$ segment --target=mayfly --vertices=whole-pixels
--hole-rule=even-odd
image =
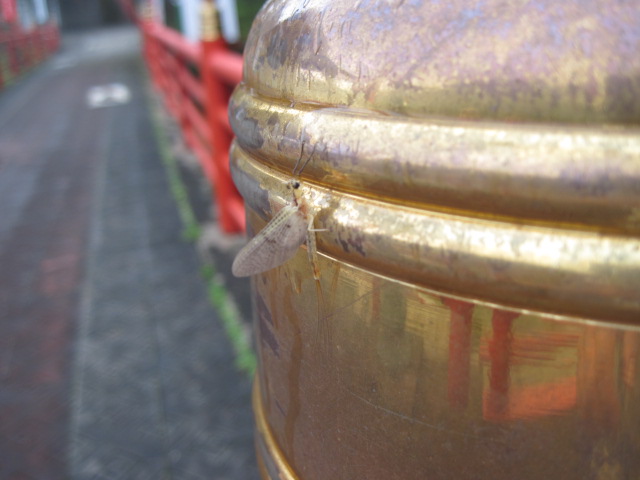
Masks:
[[[294,256],[298,249],[306,239],[309,259],[313,267],[314,279],[319,280],[319,274],[317,266],[315,232],[322,231],[313,228],[314,217],[309,210],[301,197],[300,182],[294,179],[288,182],[287,187],[292,193],[292,201],[280,210],[262,230],[239,252],[232,265],[232,273],[237,277],[249,276],[267,271],[281,265]],[[303,142],[300,156],[294,168],[295,175],[303,155],[304,147]],[[297,173],[299,175],[313,155],[313,150]]]
[[[315,233],[324,229],[314,229],[314,216],[302,197],[301,186],[300,182],[296,179],[288,181],[287,188],[291,190],[292,196],[291,202],[281,209],[261,231],[237,254],[232,266],[232,273],[236,276],[249,276],[270,270],[283,264],[295,255],[300,246],[306,241],[309,261],[311,265],[316,287],[318,305],[318,315],[317,334],[319,338],[321,348],[326,352],[330,344],[330,332],[323,309],[324,301],[318,264]],[[298,171],[304,152],[304,143],[302,143],[301,152],[293,170],[294,176],[298,176],[313,156],[315,146],[307,159]]]

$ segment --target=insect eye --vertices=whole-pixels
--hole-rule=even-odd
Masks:
[[[298,181],[294,181],[292,184],[292,186],[294,189],[298,189],[300,187],[300,183]]]

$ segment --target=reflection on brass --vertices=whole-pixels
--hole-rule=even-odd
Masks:
[[[620,479],[640,468],[638,365],[631,353],[640,347],[638,331],[615,324],[590,324],[578,319],[560,321],[539,315],[521,314],[457,300],[384,279],[346,265],[335,265],[326,257],[321,263],[324,289],[332,342],[328,354],[319,339],[315,289],[304,250],[289,264],[257,277],[254,281],[260,366],[255,396],[261,446],[259,451],[274,472],[283,470],[272,465],[284,464],[300,478],[423,478],[426,471],[436,478],[549,478],[562,471],[562,478],[591,478],[595,472],[614,466]],[[292,478],[266,474],[264,478]],[[263,223],[252,215],[254,225]],[[337,270],[338,281],[331,285]]]
[[[291,198],[285,187],[299,158],[310,159],[300,178],[305,204],[316,219],[320,280],[317,285],[304,246],[288,263],[252,278],[259,366],[255,385],[256,445],[263,479],[301,480],[350,479],[628,479],[640,472],[640,134],[640,6],[633,2],[474,2],[332,2],[328,0],[268,1],[255,23],[246,49],[244,82],[233,95],[229,118],[238,137],[230,155],[233,177],[246,202],[249,231],[257,232]]]

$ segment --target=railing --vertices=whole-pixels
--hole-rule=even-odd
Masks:
[[[245,231],[245,217],[243,200],[232,181],[229,168],[229,150],[233,136],[227,116],[228,100],[234,86],[241,81],[242,73],[242,56],[229,50],[215,28],[205,34],[199,43],[190,42],[177,32],[152,20],[143,20],[140,24],[144,40],[144,56],[154,84],[162,94],[167,108],[179,124],[186,143],[198,158],[204,173],[212,186],[220,225],[225,232],[229,233]]]
[[[0,28],[0,89],[11,83],[14,79],[44,60],[58,49],[60,41],[58,26],[53,22],[41,25],[29,30],[24,30],[15,26]]]

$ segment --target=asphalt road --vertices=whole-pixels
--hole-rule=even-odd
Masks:
[[[233,366],[233,352],[207,296],[206,285],[200,273],[201,263],[193,245],[182,240],[182,227],[158,153],[149,114],[146,78],[140,58],[138,33],[132,27],[88,32],[65,37],[61,52],[0,95],[0,479],[187,479],[246,480],[258,478],[254,457],[249,378]],[[92,108],[86,101],[90,88],[119,83],[129,92],[123,103],[104,101]]]

